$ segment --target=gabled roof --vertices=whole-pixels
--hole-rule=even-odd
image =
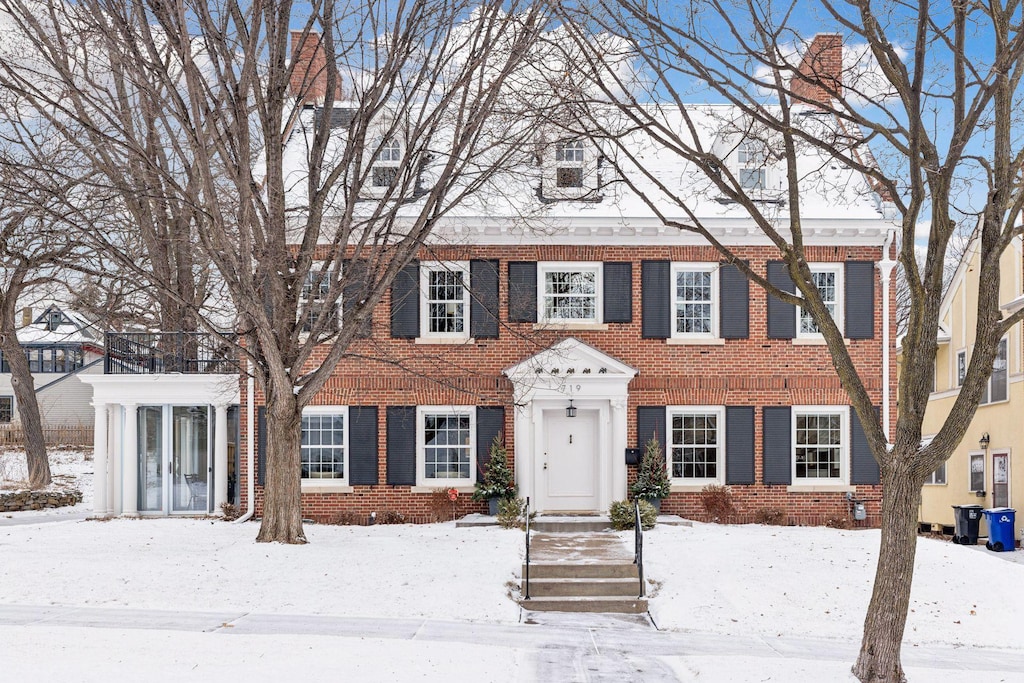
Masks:
[[[49,304],[31,323],[18,330],[17,335],[20,343],[33,345],[50,344],[56,345],[65,344],[87,344],[102,346],[102,334],[80,313],[64,309],[56,304]]]
[[[535,376],[545,378],[564,378],[571,377],[575,381],[591,378],[618,379],[631,379],[637,374],[637,370],[606,354],[574,337],[568,337],[547,348],[504,370],[503,374],[513,379],[524,379]]]

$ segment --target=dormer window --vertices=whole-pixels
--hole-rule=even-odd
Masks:
[[[763,190],[767,188],[767,175],[766,170],[767,154],[764,143],[760,140],[746,139],[741,142],[737,152],[738,170],[738,178],[742,189],[749,190]]]
[[[556,188],[583,188],[584,163],[585,159],[583,141],[576,140],[557,144],[555,153],[556,171]]]
[[[396,184],[402,153],[401,143],[394,139],[381,141],[378,153],[374,160],[372,171],[372,187],[377,188],[385,188],[392,187]]]

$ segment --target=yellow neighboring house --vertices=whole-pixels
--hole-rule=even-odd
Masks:
[[[953,505],[979,504],[985,507],[1012,507],[1018,509],[1013,537],[1020,540],[1024,510],[1024,357],[1024,336],[1021,324],[1016,324],[1002,340],[993,371],[981,403],[962,441],[946,463],[935,472],[923,487],[919,518],[922,525],[949,527],[954,525]],[[968,247],[945,296],[940,313],[940,328],[933,389],[921,433],[926,441],[936,434],[951,409],[970,360],[975,336],[979,264],[979,242],[975,238]],[[1024,276],[1024,256],[1020,237],[1002,254],[1000,298],[1004,316],[1024,306],[1022,283]],[[980,534],[988,535],[987,527],[983,520]]]

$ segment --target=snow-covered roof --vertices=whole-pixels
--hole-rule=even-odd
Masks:
[[[57,304],[49,304],[31,323],[17,330],[18,341],[23,345],[58,344],[75,344],[84,343],[102,346],[102,334],[80,313],[60,308]]]
[[[750,241],[760,236],[745,208],[726,199],[700,169],[663,145],[656,144],[645,130],[627,126],[622,113],[612,108],[603,118],[604,130],[624,130],[615,144],[606,139],[599,150],[587,150],[597,158],[598,187],[583,199],[545,198],[544,175],[545,138],[543,131],[535,131],[536,145],[517,156],[508,167],[497,172],[481,189],[466,197],[438,225],[442,239],[450,239],[452,232],[482,241],[497,235],[537,234],[538,226],[550,236],[555,233],[572,237],[603,236],[608,243],[616,236],[634,239],[646,235],[665,235],[665,220],[692,223],[672,195],[682,199],[698,218],[712,229]],[[801,218],[806,234],[826,239],[828,243],[848,243],[867,236],[882,239],[885,229],[880,200],[862,174],[841,164],[820,149],[804,144],[798,162],[801,196]],[[683,112],[672,106],[643,104],[643,116],[657,117],[683,140],[690,142],[688,119],[695,126],[701,147],[718,155],[738,176],[736,152],[749,125],[732,105],[691,105]],[[305,203],[307,143],[321,114],[308,108],[291,134],[284,156],[289,204],[300,212]],[[789,219],[784,164],[768,160],[765,187],[756,198],[782,227]],[[808,108],[798,119],[810,130],[821,129],[821,136],[836,134],[835,123]],[[332,146],[327,158],[342,151],[346,126],[332,128]],[[428,187],[431,167],[442,162],[444,141],[437,140],[432,162],[426,165],[422,178]],[[407,202],[400,210],[413,216],[419,208],[418,201]],[[485,172],[488,159],[482,154],[478,170]],[[371,211],[372,201],[366,201],[365,211]]]

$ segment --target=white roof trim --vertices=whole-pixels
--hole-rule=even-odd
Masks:
[[[1024,307],[1024,295],[1022,295],[1001,306],[1002,310],[1011,314]]]
[[[560,378],[571,377],[573,381],[585,381],[591,379],[607,379],[618,378],[627,381],[631,379],[637,374],[637,370],[575,338],[570,337],[560,341],[548,348],[533,355],[503,371],[505,375],[513,379],[523,379],[529,377]]]

